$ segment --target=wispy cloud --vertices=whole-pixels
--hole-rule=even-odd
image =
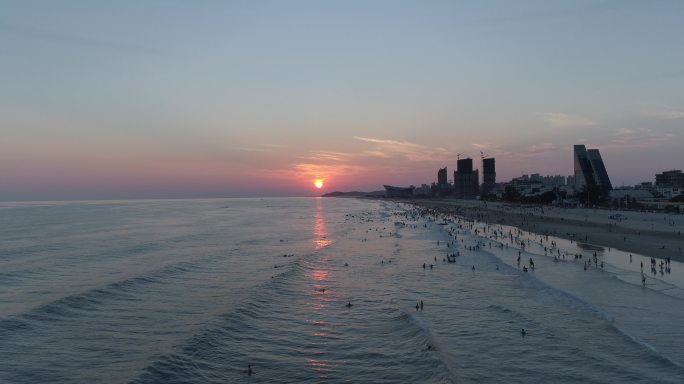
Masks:
[[[366,142],[375,144],[381,148],[391,152],[400,153],[410,154],[424,150],[425,148],[424,146],[410,142],[393,140],[389,139],[384,139],[368,138],[364,137],[354,136],[354,139]]]
[[[533,145],[527,148],[527,153],[530,154],[538,154],[557,150],[560,148],[551,143],[546,142],[548,143],[543,143],[539,145]]]
[[[635,129],[627,128],[620,128],[615,131],[615,135],[618,136],[628,136],[632,135],[637,132]]]
[[[367,155],[367,156],[379,158],[388,158],[391,156],[390,155],[384,152],[380,151],[368,150],[369,151],[364,151],[363,154]]]
[[[344,175],[352,175],[366,170],[361,165],[351,164],[327,164],[315,163],[301,162],[293,165],[293,169],[296,174],[305,174],[311,178],[328,177],[334,177]]]
[[[614,135],[621,138],[629,138],[637,136],[648,136],[654,134],[652,129],[646,128],[619,128],[614,131]]]
[[[684,117],[684,111],[666,104],[641,104],[641,115],[647,117],[670,120],[674,119],[678,119]]]
[[[536,114],[549,125],[556,128],[584,127],[597,125],[598,124],[594,121],[585,117],[563,113],[553,112],[542,112]]]
[[[302,157],[303,160],[311,161],[336,162],[344,162],[349,160],[354,157],[355,153],[348,153],[336,151],[316,150],[318,151],[310,151],[308,155]]]
[[[400,157],[412,161],[448,160],[453,158],[454,154],[453,152],[441,147],[430,148],[424,145],[414,143],[406,141],[401,141],[389,139],[382,139],[354,136],[354,139],[369,143],[374,144],[375,148],[365,152],[373,156],[385,158]]]
[[[472,142],[471,147],[479,151],[489,149],[494,149],[498,148],[498,146],[494,144],[490,143],[473,143]]]
[[[619,128],[613,132],[613,138],[607,143],[602,145],[602,147],[609,148],[618,148],[622,149],[631,148],[646,148],[661,147],[664,145],[671,144],[677,136],[676,134],[669,132],[660,132],[647,128]]]

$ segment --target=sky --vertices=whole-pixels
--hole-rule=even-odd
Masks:
[[[496,158],[498,182],[527,173],[572,175],[572,144],[599,149],[614,186],[654,180],[654,173],[684,167],[684,0],[602,0],[356,1],[222,1],[216,0],[0,1],[0,200],[114,199],[255,196],[309,196],[336,190],[379,190],[383,184],[405,185],[435,182],[438,168],[447,166],[451,175],[458,156],[480,160],[480,151]],[[314,179],[324,179],[323,190],[313,188]]]

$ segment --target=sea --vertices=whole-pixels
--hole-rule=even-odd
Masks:
[[[407,204],[382,200],[333,198],[238,198],[232,199],[0,203],[0,383],[543,383],[684,383],[684,265],[673,260],[661,274],[660,259],[652,271],[650,257],[522,232],[518,229],[426,214]]]

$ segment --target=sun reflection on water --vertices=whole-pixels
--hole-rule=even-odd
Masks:
[[[334,303],[338,301],[329,285],[330,272],[324,268],[329,261],[328,255],[322,255],[319,263],[307,273],[308,282],[307,293],[311,301],[311,314],[314,319],[306,320],[312,327],[309,333],[315,345],[327,343],[331,337],[331,325],[320,318],[326,316],[326,310]],[[334,242],[328,238],[326,226],[322,199],[318,198],[316,202],[316,210],[314,218],[313,235],[313,246],[316,251],[324,249]],[[320,379],[324,381],[329,380],[329,374],[335,369],[337,364],[324,358],[325,352],[315,350],[313,358],[307,359],[307,366],[319,375]]]
[[[325,281],[328,275],[328,272],[323,270],[314,270],[309,273],[309,277],[316,281]]]
[[[315,250],[319,250],[328,246],[333,242],[327,238],[327,234],[324,215],[323,212],[323,207],[322,198],[319,198],[315,201],[317,202],[314,225],[313,241],[313,245]]]
[[[311,368],[318,374],[321,379],[326,379],[328,378],[327,374],[333,369],[329,361],[323,360],[311,359],[307,359],[307,365]]]

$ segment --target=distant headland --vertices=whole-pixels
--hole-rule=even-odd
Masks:
[[[327,193],[322,195],[321,197],[382,197],[386,194],[384,190],[382,191],[374,191],[370,192],[352,191],[348,192],[336,191]]]

